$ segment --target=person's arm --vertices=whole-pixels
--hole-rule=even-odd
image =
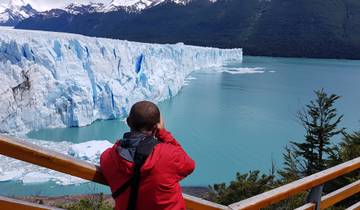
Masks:
[[[175,149],[177,150],[174,152],[175,157],[175,161],[174,165],[175,165],[177,169],[177,174],[180,182],[180,180],[181,180],[192,173],[194,171],[195,167],[195,163],[188,155],[183,149],[181,146],[179,146]]]
[[[176,168],[176,174],[178,175],[177,179],[180,180],[192,173],[195,168],[195,163],[188,155],[183,149],[176,139],[173,137],[171,133],[164,128],[158,130],[157,137],[161,142],[169,144],[175,146],[172,156],[174,157],[174,163],[173,163]]]
[[[159,129],[156,136],[160,142],[171,144],[177,146],[181,146],[172,135],[171,133],[164,128],[160,129]]]

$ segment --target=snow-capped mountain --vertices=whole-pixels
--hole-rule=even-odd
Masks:
[[[69,13],[72,14],[76,15],[81,14],[97,12],[101,12],[104,11],[105,5],[106,4],[100,3],[80,4],[72,3],[71,4],[65,7],[64,10]]]
[[[90,2],[82,4],[78,3],[72,3],[59,8],[55,7],[45,11],[40,11],[40,8],[37,9],[33,6],[37,4],[30,0],[9,0],[8,3],[0,3],[0,25],[13,26],[19,22],[33,15],[37,15],[38,14],[47,17],[56,17],[64,13],[68,13],[74,15],[87,14],[85,13],[103,12],[103,13],[116,11],[123,10],[129,12],[138,12],[145,9],[155,6],[164,2],[172,2],[184,5],[192,0],[113,0],[107,3],[97,2]],[[216,1],[214,0],[208,0],[211,1]]]
[[[155,6],[164,2],[173,2],[177,4],[182,4],[184,5],[191,1],[189,0],[111,0],[108,4],[102,3],[97,3],[91,2],[87,4],[79,4],[73,3],[69,5],[64,8],[65,11],[71,14],[76,14],[74,15],[80,14],[98,12],[111,12],[120,10],[124,10],[130,12],[138,12],[145,9]],[[214,0],[208,0],[211,1],[216,1]]]
[[[113,0],[103,9],[107,12],[112,11],[116,11],[120,9],[125,9],[128,11],[139,11],[156,5],[163,2],[165,0]]]
[[[27,1],[23,0],[10,0],[8,4],[0,4],[0,25],[5,25],[9,26],[14,25],[23,20],[33,15],[38,13]]]

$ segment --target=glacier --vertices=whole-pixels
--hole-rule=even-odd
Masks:
[[[73,34],[0,28],[0,133],[14,134],[19,135],[34,130],[45,128],[86,126],[97,120],[124,118],[132,104],[140,100],[147,100],[158,102],[176,95],[185,84],[186,79],[192,71],[223,66],[232,61],[242,62],[242,49],[221,49],[205,47],[188,46],[181,43],[177,44],[150,44],[110,39],[89,37]]]

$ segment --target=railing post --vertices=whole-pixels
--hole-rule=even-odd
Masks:
[[[306,199],[306,203],[315,203],[316,205],[315,209],[318,210],[320,210],[321,200],[321,198],[323,190],[323,185],[318,185],[320,186],[313,187],[309,193]]]

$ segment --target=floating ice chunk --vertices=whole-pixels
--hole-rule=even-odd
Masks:
[[[28,184],[41,183],[50,181],[52,179],[51,175],[47,174],[48,173],[35,172],[31,172],[26,174],[22,178],[23,185],[24,184]]]
[[[21,169],[11,169],[13,170],[5,171],[0,172],[0,182],[15,180],[19,178],[19,174],[22,174],[23,172],[23,170]]]
[[[185,79],[187,80],[197,80],[195,79],[197,78],[193,77],[190,76]]]
[[[99,158],[102,152],[113,145],[113,144],[108,141],[89,141],[87,142],[71,145],[67,152],[67,154],[76,158],[95,163],[95,162],[98,163],[99,162]]]
[[[206,73],[215,73],[213,72],[220,73],[237,74],[256,74],[263,73],[265,72],[264,68],[260,67],[222,67],[218,68],[211,68],[203,69],[202,71]]]
[[[68,185],[79,184],[88,182],[90,181],[86,180],[80,178],[59,173],[57,176],[52,176],[51,180],[54,181],[55,181],[56,184],[61,185]]]
[[[232,74],[250,74],[259,73],[263,73],[266,72],[262,69],[264,68],[256,67],[254,68],[224,68],[224,69],[220,71],[222,72]]]

